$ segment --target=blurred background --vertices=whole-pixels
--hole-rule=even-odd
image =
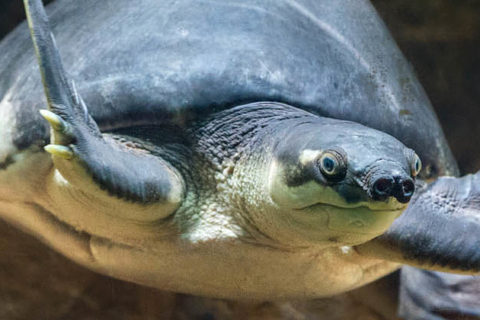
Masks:
[[[225,319],[293,319],[364,320],[395,319],[394,313],[396,296],[396,275],[368,287],[334,298],[303,302],[256,303],[250,302],[237,303],[197,298],[185,295],[165,293],[98,275],[73,264],[29,236],[0,221],[0,319],[197,319],[202,320]],[[463,173],[474,172],[480,168],[480,0],[373,0],[374,4],[407,58],[411,62],[439,117],[450,145]],[[0,39],[24,19],[22,1],[0,0]]]
[[[382,17],[402,51],[413,66],[421,83],[424,87],[439,117],[450,145],[463,173],[474,172],[480,168],[480,107],[480,1],[476,0],[372,0],[374,5]]]

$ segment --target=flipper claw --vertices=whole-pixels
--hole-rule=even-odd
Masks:
[[[48,121],[52,128],[56,131],[63,132],[67,131],[67,125],[65,121],[58,115],[51,111],[49,110],[43,109],[39,111],[43,118]]]
[[[46,151],[51,154],[62,158],[68,160],[72,159],[74,154],[71,148],[66,146],[50,144],[44,147],[45,151]]]

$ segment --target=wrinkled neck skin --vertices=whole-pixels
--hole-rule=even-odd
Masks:
[[[177,210],[175,219],[181,229],[184,238],[194,242],[230,238],[275,247],[290,247],[286,237],[280,236],[278,226],[272,224],[271,218],[264,219],[265,213],[280,210],[271,200],[268,190],[269,169],[271,164],[275,147],[290,130],[303,121],[309,121],[313,115],[289,106],[256,104],[242,106],[218,113],[194,126],[190,133],[193,140],[193,154],[189,172],[185,172],[188,187],[186,199],[181,207]]]

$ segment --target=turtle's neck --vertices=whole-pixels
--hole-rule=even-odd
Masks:
[[[194,126],[192,133],[195,141],[196,151],[204,156],[214,165],[220,165],[226,161],[236,163],[240,158],[252,156],[251,152],[258,151],[267,144],[276,144],[280,138],[278,135],[287,124],[286,123],[291,121],[300,122],[302,118],[307,121],[315,116],[304,111],[284,104],[272,102],[260,102],[240,106],[217,113]]]
[[[251,217],[254,211],[257,216],[270,199],[267,189],[268,174],[275,147],[296,125],[311,121],[317,117],[304,111],[287,105],[270,102],[260,102],[241,106],[220,112],[192,126],[189,134],[193,151],[188,182],[189,190],[185,204],[177,213],[177,220],[180,224],[184,234],[192,235],[192,239],[205,240],[205,236],[216,238],[230,234],[237,238],[251,239],[258,243],[262,243],[272,246],[280,245],[257,228]],[[199,237],[196,233],[197,228],[202,231]],[[218,230],[221,234],[215,234]]]

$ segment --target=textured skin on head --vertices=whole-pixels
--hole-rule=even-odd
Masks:
[[[366,173],[367,165],[371,166],[378,161],[389,159],[389,168],[394,168],[399,172],[408,172],[410,167],[406,157],[395,155],[404,153],[405,146],[392,137],[378,131],[350,122],[318,117],[302,110],[283,104],[262,102],[240,106],[214,114],[205,120],[194,124],[189,131],[190,146],[192,150],[191,167],[183,174],[188,177],[189,195],[175,216],[190,234],[198,234],[189,227],[196,224],[191,220],[200,220],[205,216],[229,216],[233,230],[237,220],[241,227],[239,236],[273,246],[297,247],[314,244],[331,245],[330,237],[337,238],[333,245],[358,243],[370,239],[386,229],[394,218],[403,210],[404,206],[393,201],[375,204],[369,201],[368,190],[360,183]],[[346,181],[338,181],[339,187],[317,179],[319,174],[314,162],[301,166],[300,160],[303,149],[319,148],[344,147],[350,160],[351,171]],[[328,230],[326,219],[329,215],[337,228],[342,221],[362,224],[358,227],[344,228],[340,231]],[[300,175],[306,179],[296,185],[289,185],[289,176]],[[344,134],[348,129],[358,137],[354,144]],[[321,203],[333,206],[328,210],[322,211]],[[368,148],[371,154],[366,158],[362,148]],[[361,195],[356,201],[350,196],[354,193]],[[337,141],[332,138],[337,135],[345,136]],[[213,237],[206,232],[200,228],[205,233],[203,237]],[[231,226],[225,225],[223,230],[229,230]],[[369,214],[370,208],[378,212]],[[336,214],[344,217],[336,220]],[[350,230],[354,235],[348,236]],[[348,218],[351,210],[352,218]]]

